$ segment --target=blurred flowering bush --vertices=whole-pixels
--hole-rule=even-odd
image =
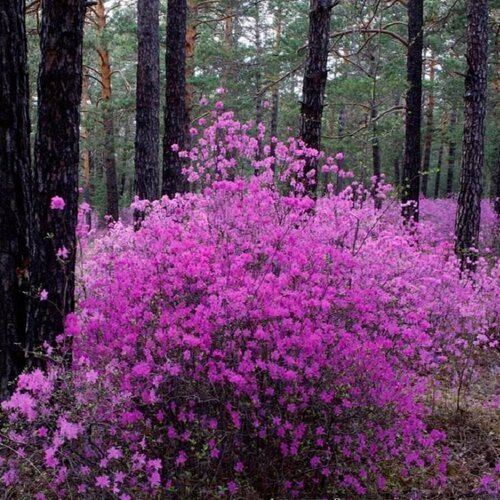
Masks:
[[[376,189],[353,183],[337,197],[331,184],[317,202],[304,195],[303,165],[306,155],[318,155],[321,170],[351,177],[336,166],[335,159],[308,149],[295,139],[263,145],[265,130],[261,126],[256,137],[249,136],[250,126],[237,123],[231,114],[219,111],[203,130],[191,131],[198,144],[186,153],[186,175],[202,192],[151,202],[137,199],[133,208],[147,214],[139,229],[118,222],[106,234],[84,247],[77,313],[68,317],[57,349],[47,349],[52,362],[47,373],[36,371],[22,375],[13,398],[3,404],[0,441],[0,481],[10,494],[38,498],[143,498],[155,494],[163,498],[254,497],[313,497],[394,495],[407,482],[413,487],[445,488],[447,455],[444,433],[425,424],[429,380],[463,384],[482,355],[498,347],[500,267],[481,260],[474,279],[460,274],[450,240],[430,221],[409,232],[399,219],[399,206],[387,196],[390,189],[378,180]],[[69,371],[57,360],[72,345],[73,367]],[[382,210],[375,209],[374,196],[387,199]]]

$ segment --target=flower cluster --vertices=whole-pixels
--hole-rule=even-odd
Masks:
[[[312,154],[331,173],[341,156],[331,158],[292,139],[264,145],[264,127],[259,127],[255,137],[229,113],[215,112],[212,123],[195,135],[199,145],[183,154],[190,158],[185,174],[200,186],[201,192],[153,201],[134,201],[146,215],[139,229],[119,222],[85,248],[81,271],[77,314],[69,315],[59,348],[73,347],[73,365],[70,370],[57,362],[57,349],[47,374],[38,370],[21,376],[14,396],[4,404],[0,440],[0,483],[12,494],[37,498],[64,497],[129,499],[157,495],[162,497],[206,498],[215,494],[231,497],[371,497],[402,494],[407,486],[444,488],[447,456],[444,432],[427,427],[425,398],[430,380],[454,380],[465,362],[471,370],[482,352],[498,347],[500,266],[480,260],[474,280],[463,274],[453,254],[452,242],[430,221],[411,231],[400,221],[399,208],[381,179],[366,188],[354,182],[338,196],[331,187],[316,202],[303,194],[303,156]],[[489,477],[483,486],[492,489]]]

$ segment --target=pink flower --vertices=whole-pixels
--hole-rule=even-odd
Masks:
[[[185,452],[181,450],[178,455],[177,459],[176,460],[176,465],[179,466],[183,465],[187,460],[187,456]]]
[[[123,455],[122,451],[120,449],[113,446],[109,448],[108,451],[107,455],[110,460],[113,459],[120,459]]]
[[[48,299],[48,295],[49,295],[47,290],[46,289],[42,289],[39,297],[41,301],[44,301]]]
[[[171,146],[171,150],[174,152],[180,151],[178,150],[180,149],[178,144],[172,144]]]
[[[65,202],[63,198],[58,196],[54,196],[51,200],[50,208],[54,210],[63,210],[65,206]]]
[[[206,106],[209,102],[207,98],[205,97],[201,97],[199,101],[200,106]]]
[[[69,257],[69,253],[68,249],[64,246],[57,250],[56,255],[57,257],[63,259],[63,260],[68,258]]]
[[[83,428],[82,424],[69,422],[63,416],[59,420],[59,431],[61,436],[69,440],[73,440],[77,438],[83,432]]]
[[[234,481],[230,481],[227,485],[228,490],[230,493],[231,494],[235,494],[238,490],[238,486]]]
[[[220,87],[216,89],[216,94],[221,95],[223,95],[225,93],[225,89],[222,87]]]
[[[221,101],[217,101],[215,105],[215,108],[218,110],[222,110],[224,107],[224,103]]]
[[[95,370],[89,370],[89,371],[85,373],[85,378],[87,382],[91,383],[95,383],[98,379],[98,372]]]
[[[108,488],[110,485],[110,481],[109,476],[105,475],[101,475],[103,476],[97,476],[96,479],[96,486],[103,489]]]

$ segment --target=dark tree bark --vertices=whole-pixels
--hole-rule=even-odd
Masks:
[[[402,209],[402,214],[407,221],[412,217],[417,223],[420,185],[421,145],[420,146],[421,130],[422,73],[423,31],[423,0],[408,0],[408,38],[409,42],[407,56],[407,76],[408,88],[406,96],[405,150],[403,170]]]
[[[456,154],[456,142],[455,144],[454,134],[457,121],[457,113],[453,108],[450,113],[449,137],[448,142],[448,165],[446,187],[446,194],[448,197],[451,196],[453,189],[453,185]]]
[[[25,25],[25,0],[5,0],[0,3],[0,402],[9,396],[11,384],[24,368],[26,300],[24,295],[29,257],[28,245],[30,204],[30,149],[29,94],[27,60],[27,47]]]
[[[424,150],[422,168],[422,173],[421,192],[426,198],[428,193],[429,173],[430,164],[432,149],[434,126],[434,91],[433,87],[435,78],[436,66],[436,61],[432,53],[429,65],[429,83],[430,85],[428,101],[426,111],[426,127],[424,141]]]
[[[434,194],[434,199],[439,198],[440,186],[442,163],[444,148],[444,144],[442,140],[441,142],[438,153],[437,170],[435,179]]]
[[[116,222],[119,217],[119,199],[116,166],[114,128],[114,115],[111,101],[112,99],[112,73],[109,52],[106,41],[103,35],[105,31],[107,23],[104,0],[97,0],[97,4],[95,9],[96,15],[97,31],[99,40],[97,51],[99,56],[101,88],[101,96],[103,111],[104,152],[104,165],[106,181],[107,202],[106,215],[110,216]]]
[[[77,219],[79,159],[80,107],[82,88],[82,59],[85,0],[42,0],[41,55],[38,82],[38,126],[35,147],[34,209],[34,241],[31,247],[32,277],[35,290],[47,290],[48,300],[31,300],[29,318],[29,349],[40,347],[44,342],[54,343],[55,337],[63,331],[64,316],[74,310],[74,298],[76,243],[75,231]],[[51,210],[51,199],[55,196],[61,196],[65,202],[64,210]],[[67,249],[67,256],[56,256],[62,249]]]
[[[142,199],[154,200],[158,198],[159,192],[159,139],[160,131],[159,122],[160,100],[159,46],[159,0],[138,0],[138,51],[137,74],[136,113],[135,162],[135,193]]]
[[[333,5],[333,0],[310,0],[308,47],[308,52],[303,83],[303,93],[301,107],[301,117],[300,136],[306,145],[319,151],[321,146],[321,126],[327,77],[327,66],[331,13]],[[315,196],[317,185],[317,159],[308,157],[304,170],[305,176],[314,169],[315,173],[306,184],[306,188],[309,194]]]
[[[465,80],[464,109],[464,129],[460,185],[455,232],[456,236],[455,251],[461,259],[464,266],[473,269],[477,253],[468,251],[472,247],[477,247],[479,238],[482,189],[482,175],[484,159],[484,145],[488,55],[488,0],[468,0],[467,5],[467,67]]]
[[[180,151],[188,147],[188,116],[186,106],[186,53],[185,49],[187,18],[187,7],[186,0],[168,0],[168,7],[167,32],[166,39],[167,48],[166,55],[166,71],[167,77],[165,119],[165,131],[163,147],[163,169],[162,194],[172,197],[177,193],[185,191],[185,183],[182,173],[183,159],[179,157],[178,152],[172,150],[172,145],[177,145]]]

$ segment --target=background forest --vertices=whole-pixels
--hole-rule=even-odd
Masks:
[[[249,119],[266,122],[270,134],[281,137],[296,136],[299,130],[303,72],[307,52],[308,2],[291,0],[224,0],[210,1],[192,0],[188,2],[189,13],[186,75],[191,98],[190,118],[193,123],[207,111],[197,103],[202,96],[213,97],[217,88],[225,87],[225,108],[235,111],[241,122]],[[388,182],[398,186],[401,178],[404,141],[404,101],[406,90],[406,5],[400,1],[354,0],[337,4],[333,9],[322,140],[322,147],[329,152],[344,151],[346,165],[365,181],[373,175],[373,162],[379,162]],[[109,187],[118,193],[120,208],[128,207],[133,199],[137,42],[136,1],[100,2],[87,11],[84,48],[84,92],[82,98],[82,182],[95,209],[101,214],[109,213],[106,206],[106,161],[116,170],[116,186]],[[463,129],[463,90],[465,69],[466,29],[465,0],[426,0],[424,12],[424,80],[422,136],[422,170],[430,172],[421,189],[427,197],[445,197],[458,190],[461,144]],[[485,193],[493,195],[495,187],[494,171],[498,171],[499,151],[498,103],[499,11],[491,1],[490,23],[490,59],[484,176]],[[35,96],[39,58],[37,1],[28,7],[31,96]],[[163,109],[166,83],[165,62],[166,2],[161,2],[160,31],[161,96]],[[34,98],[31,112],[36,116],[36,102]],[[110,114],[113,127],[105,129]],[[105,91],[111,94],[110,99],[103,98]],[[100,57],[105,54],[105,65]]]

